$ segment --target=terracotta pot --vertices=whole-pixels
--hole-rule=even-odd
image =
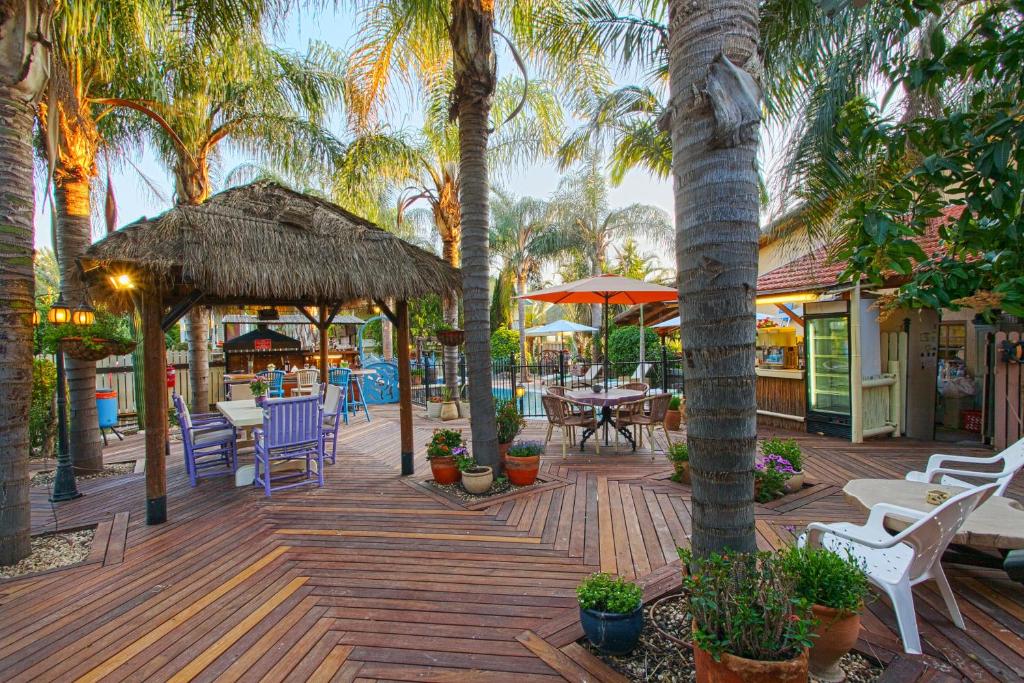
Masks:
[[[809,667],[812,674],[821,680],[838,683],[845,680],[845,674],[839,666],[839,660],[856,645],[860,627],[860,613],[844,611],[815,604],[811,609],[818,623],[814,630],[815,636],[809,655]]]
[[[787,479],[784,485],[784,491],[787,493],[793,493],[800,490],[803,485],[805,476],[803,471],[799,470],[788,479]]]
[[[427,401],[427,417],[435,419],[440,417],[441,410],[443,405],[441,402],[437,402]]]
[[[671,431],[677,431],[680,429],[681,419],[681,412],[677,410],[668,410],[666,413],[664,423],[665,428]]]
[[[540,461],[540,456],[516,457],[510,457],[503,454],[506,475],[511,483],[517,486],[525,486],[533,484],[536,480],[538,473]]]
[[[442,485],[451,484],[458,482],[461,474],[456,465],[454,457],[436,457],[430,459],[431,471],[435,482]]]
[[[798,658],[782,661],[760,661],[743,658],[726,653],[722,654],[720,661],[716,661],[711,654],[703,650],[694,644],[693,648],[697,683],[806,683],[808,679],[808,655],[806,649]]]
[[[479,495],[485,493],[490,489],[493,482],[493,473],[492,468],[484,466],[477,466],[461,473],[462,477],[461,479],[463,488],[470,494]]]
[[[458,403],[453,401],[442,403],[439,416],[442,421],[446,421],[458,419],[459,415],[458,407]]]
[[[678,477],[677,478],[678,482],[688,485],[691,485],[690,467],[690,463],[688,461],[680,463],[674,463]]]

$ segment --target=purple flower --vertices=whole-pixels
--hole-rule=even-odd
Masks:
[[[461,456],[466,455],[467,451],[466,447],[459,446],[452,449],[452,456]]]

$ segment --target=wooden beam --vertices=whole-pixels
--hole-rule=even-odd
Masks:
[[[166,356],[165,335],[162,325],[162,299],[157,283],[148,283],[142,294],[143,370],[145,404],[147,408],[145,413],[146,509],[146,522],[151,525],[165,522],[167,518],[165,448],[168,437],[168,404],[166,384]]]
[[[803,318],[795,313],[794,311],[784,304],[778,303],[777,302],[776,307],[790,317],[791,319],[802,327],[805,327],[805,323]]]
[[[162,328],[165,333],[176,323],[190,311],[204,296],[203,292],[194,291],[177,303],[163,319],[161,325]]]
[[[375,299],[374,301],[376,305],[380,308],[382,312],[393,324],[398,325],[398,320],[396,312],[392,311],[385,301]]]
[[[410,475],[414,473],[413,457],[414,453],[413,438],[413,410],[411,392],[410,347],[411,343],[408,301],[403,299],[397,302],[396,307],[397,319],[396,323],[398,342],[398,367],[400,398],[399,402],[400,406],[401,452],[402,475]]]

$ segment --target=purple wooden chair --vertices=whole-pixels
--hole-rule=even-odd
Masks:
[[[237,467],[237,436],[235,428],[220,415],[208,413],[195,416],[191,415],[184,401],[178,394],[174,394],[173,399],[177,413],[184,447],[186,471],[193,487],[197,485],[198,479],[216,476],[233,475]]]
[[[324,453],[323,412],[319,396],[270,399],[265,403],[263,413],[263,427],[252,430],[255,443],[255,473],[254,484],[264,486],[265,495],[269,497],[272,490],[282,490],[313,483],[323,486]],[[275,465],[280,468],[287,463],[300,464],[304,458],[306,464],[298,471],[291,469],[284,473],[274,474],[271,467]],[[316,470],[314,479],[314,460]]]
[[[333,466],[336,461],[337,440],[345,411],[344,394],[342,387],[332,384],[326,384],[322,401],[323,405],[323,427],[325,446],[326,450],[326,441],[331,440],[332,450],[330,461]]]

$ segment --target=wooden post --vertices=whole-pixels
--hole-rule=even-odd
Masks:
[[[319,308],[319,320],[317,325],[320,335],[320,381],[325,384],[329,378],[328,329],[329,331],[329,323],[333,316],[330,316],[326,306],[322,305]]]
[[[398,339],[398,366],[400,397],[401,459],[403,476],[414,474],[413,456],[414,452],[413,437],[413,411],[411,395],[410,340],[410,328],[408,302],[404,299],[397,302],[396,311]]]
[[[864,439],[863,424],[863,390],[861,338],[861,292],[859,279],[851,293],[849,305],[849,323],[850,371],[851,393],[851,443],[862,443]]]
[[[145,404],[147,408],[145,416],[146,500],[146,522],[151,525],[163,523],[167,519],[165,446],[168,438],[168,405],[166,385],[166,354],[165,337],[162,327],[162,301],[161,294],[156,285],[151,283],[146,286],[142,294],[143,368]]]

